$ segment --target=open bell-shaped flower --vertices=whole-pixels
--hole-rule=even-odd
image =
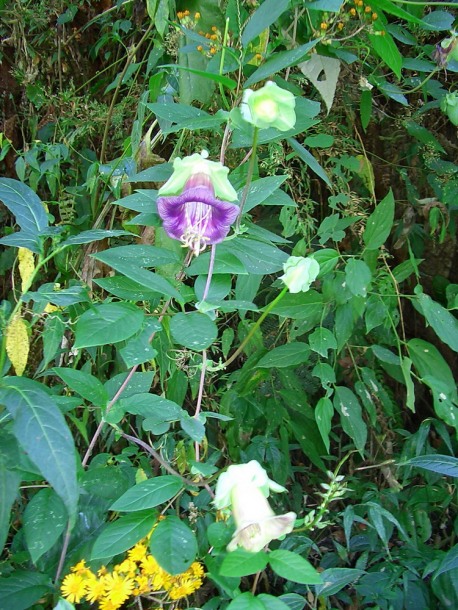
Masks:
[[[157,207],[159,215],[163,221],[163,227],[169,236],[182,242],[184,246],[190,248],[197,257],[208,245],[219,243],[226,237],[239,212],[239,207],[230,201],[237,200],[237,194],[227,178],[228,169],[218,162],[210,161],[200,154],[195,154],[184,159],[174,159],[174,171],[170,179],[159,189],[157,203]],[[226,200],[218,199],[223,196]]]
[[[293,511],[277,517],[267,501],[270,491],[283,492],[287,490],[269,478],[266,472],[257,461],[253,460],[246,464],[232,465],[219,477],[215,492],[214,503],[218,509],[232,508],[236,529],[227,550],[232,551],[239,547],[251,552],[258,552],[272,540],[291,532],[297,515]]]
[[[227,546],[227,551],[233,551],[239,546],[250,552],[257,552],[261,550],[273,540],[290,533],[293,529],[296,517],[295,512],[289,512],[283,515],[276,516],[260,488],[246,483],[242,483],[234,486],[231,494],[233,514],[236,526],[231,542]]]

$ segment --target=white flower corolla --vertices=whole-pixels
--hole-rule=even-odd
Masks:
[[[188,181],[193,175],[203,174],[208,176],[213,187],[215,196],[218,198],[229,201],[235,201],[238,195],[228,179],[228,175],[229,169],[221,164],[219,161],[215,162],[208,159],[208,152],[204,150],[200,153],[196,153],[182,159],[176,158],[173,163],[173,174],[165,184],[158,191],[158,196],[171,196],[180,194]]]
[[[213,502],[218,510],[230,507],[232,503],[232,492],[234,487],[243,485],[254,487],[260,490],[266,499],[269,495],[270,490],[276,492],[284,492],[286,489],[269,478],[266,472],[255,459],[245,464],[235,465],[229,466],[227,470],[219,476],[215,491],[215,498]]]
[[[310,289],[311,283],[315,280],[319,273],[320,269],[319,263],[312,257],[307,258],[290,256],[283,266],[284,274],[280,278],[288,288],[290,293],[306,292]]]
[[[244,91],[241,107],[240,106],[242,116],[246,121],[259,128],[267,128],[272,127],[282,131],[287,131],[293,128],[296,122],[295,105],[296,101],[294,95],[290,92],[277,86],[274,82],[268,81],[263,87],[255,91],[248,89]]]
[[[251,484],[243,483],[233,487],[231,497],[233,514],[236,526],[231,542],[227,546],[227,551],[234,551],[238,546],[250,552],[257,552],[261,550],[273,540],[290,533],[294,526],[296,515],[293,511],[282,515],[275,515],[261,489]]]

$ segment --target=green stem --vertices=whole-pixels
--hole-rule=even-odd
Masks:
[[[256,154],[258,139],[259,127],[254,127],[253,139],[252,146],[251,156],[249,162],[246,185],[245,186],[240,203],[240,207],[238,216],[236,222],[236,231],[238,232],[240,228],[241,220],[243,213],[244,206],[245,206],[254,171],[254,168],[256,160]]]
[[[404,91],[403,90],[403,94],[409,94],[413,93],[417,91],[423,87],[440,69],[441,68],[437,67],[418,85],[410,90]]]
[[[226,21],[224,34],[223,38],[221,55],[219,69],[219,75],[221,76],[223,75],[224,63],[227,42],[228,36],[229,18],[227,18]],[[225,95],[223,85],[219,82],[219,88],[222,99],[227,109],[230,110],[230,105]]]
[[[269,303],[260,317],[257,321],[253,326],[239,347],[230,358],[221,365],[221,368],[225,368],[231,364],[238,356],[242,351],[243,349],[253,336],[256,331],[270,312],[283,298],[288,291],[288,287],[284,287],[277,297],[270,303]]]

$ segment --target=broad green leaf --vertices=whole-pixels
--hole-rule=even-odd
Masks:
[[[136,335],[130,338],[124,347],[119,350],[121,356],[128,368],[153,360],[158,353],[151,345],[150,339],[152,335],[161,330],[161,325],[154,320],[147,320],[141,331]]]
[[[140,373],[138,372],[133,375],[127,385],[123,387],[122,398],[124,400],[136,394],[141,394],[149,392],[153,381],[154,373],[153,371],[148,371]],[[123,384],[129,374],[128,372],[124,372],[113,377],[103,384],[107,390],[110,400],[113,398]]]
[[[184,572],[192,563],[195,559],[197,552],[197,541],[194,533],[184,521],[177,517],[169,515],[164,520],[159,522],[151,537],[150,546],[151,553],[158,562],[161,567],[169,573],[173,575]]]
[[[326,447],[327,452],[329,453],[330,445],[329,433],[330,433],[332,426],[332,418],[334,414],[334,409],[331,401],[329,398],[321,397],[318,402],[315,409],[315,419],[322,439]]]
[[[177,64],[162,64],[160,68],[171,68],[185,71],[220,84],[231,90],[235,89],[238,82],[226,76],[213,72],[201,70],[190,67]],[[222,112],[218,117],[218,113],[215,115],[207,115],[214,120],[214,124],[220,124],[225,118]],[[170,104],[156,104],[147,104],[147,106],[160,117],[159,110],[157,114],[153,107],[163,106],[165,105],[170,106]],[[192,120],[187,124],[187,129],[193,130],[199,128],[194,125],[199,122]],[[193,110],[197,110],[197,109],[192,106]],[[199,112],[203,112],[201,109]]]
[[[266,610],[291,610],[289,605],[285,603],[282,599],[268,594],[263,593],[258,596],[257,599],[262,602]]]
[[[90,298],[87,289],[82,286],[72,286],[66,289],[60,290],[55,290],[55,284],[47,283],[40,286],[36,292],[32,292],[30,291],[21,296],[21,300],[27,302],[31,299],[38,303],[44,305],[48,303],[64,307],[83,302],[90,302]]]
[[[294,294],[288,293],[282,298],[280,302],[273,307],[270,313],[283,317],[301,320],[305,319],[319,322],[323,311],[323,299],[322,295],[312,290],[305,293],[300,293]]]
[[[257,553],[248,552],[243,549],[238,549],[234,551],[227,553],[223,560],[220,570],[220,574],[223,576],[232,577],[240,577],[254,574],[259,571],[263,571],[267,565],[268,561],[268,556],[265,552],[261,551]]]
[[[286,550],[274,550],[269,555],[269,563],[272,569],[281,577],[291,581],[306,585],[315,584],[320,584],[322,580],[320,575],[307,560],[296,553]]]
[[[250,592],[246,592],[236,596],[231,602],[227,608],[227,610],[266,610],[265,606],[261,601]]]
[[[324,596],[328,598],[342,590],[346,586],[356,581],[365,573],[364,570],[348,568],[328,568],[321,573],[323,584],[317,585],[315,591],[318,596]]]
[[[112,302],[93,306],[93,307],[82,314],[75,326],[75,343],[74,348],[79,349],[85,347],[108,345],[120,342],[129,338],[139,331],[144,321],[144,314],[141,309],[130,303]]]
[[[354,258],[349,258],[345,267],[345,279],[347,287],[353,295],[358,296],[366,297],[372,279],[372,275],[369,267],[364,261]]]
[[[295,342],[291,342],[273,349],[259,360],[256,367],[273,368],[281,368],[293,366],[296,366],[308,361],[310,356],[310,349],[305,343]]]
[[[8,534],[10,523],[10,513],[13,503],[15,502],[21,480],[21,475],[19,472],[7,469],[0,455],[0,552],[3,550]]]
[[[106,251],[92,256],[95,258],[109,265],[114,269],[133,281],[148,289],[149,291],[153,290],[159,295],[164,296],[168,296],[176,299],[181,302],[182,298],[179,292],[163,277],[155,273],[145,269],[139,264],[135,260],[119,258],[113,255],[111,250]],[[173,253],[170,253],[170,257],[174,257]],[[164,264],[158,262],[154,264]]]
[[[180,424],[183,430],[190,438],[196,442],[201,443],[205,436],[205,427],[202,421],[198,418],[193,417],[183,410],[180,419]]]
[[[270,176],[258,179],[252,182],[249,189],[244,211],[247,212],[256,206],[262,203],[270,196],[277,191],[287,178],[286,174],[278,176]],[[238,193],[239,201],[241,197],[244,189],[241,189]]]
[[[149,510],[132,513],[121,517],[117,520],[108,524],[95,541],[91,555],[92,560],[98,559],[107,561],[116,555],[124,552],[132,547],[149,533],[156,521],[156,515],[154,511]]]
[[[200,351],[205,349],[212,345],[216,339],[218,331],[216,324],[210,317],[205,314],[199,312],[181,313],[174,315],[170,323],[170,330],[175,343],[182,345],[195,351]]]
[[[284,602],[288,606],[289,610],[303,610],[306,603],[304,597],[298,594],[294,593],[288,593],[281,595],[278,599]]]
[[[366,227],[363,236],[363,240],[367,249],[372,250],[378,249],[385,243],[388,238],[392,228],[394,219],[395,200],[391,189],[386,196],[377,206],[374,211],[367,220]]]
[[[334,368],[326,362],[319,361],[314,367],[312,371],[312,375],[318,377],[320,380],[323,388],[327,390],[331,387],[330,386],[336,382],[336,374]]]
[[[14,419],[13,432],[21,446],[64,502],[71,520],[75,516],[78,497],[78,490],[76,476],[76,469],[75,450],[73,438],[62,414],[51,395],[45,392],[39,383],[22,377],[10,377],[5,379],[0,387],[0,399]]]
[[[0,610],[25,610],[30,607],[42,597],[52,591],[53,587],[49,575],[25,570],[17,570],[7,577],[0,578]]]
[[[355,394],[348,388],[341,386],[336,386],[333,403],[335,408],[341,416],[341,423],[344,431],[353,441],[357,450],[363,455],[367,437],[367,427],[365,421],[363,420],[361,406]]]
[[[343,3],[343,0],[317,0],[307,5],[307,10],[314,10],[334,12],[339,12],[341,7]]]
[[[319,263],[320,267],[320,271],[318,275],[318,279],[329,273],[333,270],[339,261],[340,255],[336,250],[329,248],[324,248],[313,253],[313,258]]]
[[[37,195],[31,188],[19,181],[8,178],[0,178],[0,199],[15,217],[17,225],[21,228],[20,232],[6,238],[0,239],[0,243],[8,244],[10,242],[9,238],[14,237],[17,243],[10,243],[19,247],[26,247],[33,252],[37,253],[41,251],[41,242],[39,238],[39,233],[48,227],[48,218],[43,204]],[[20,243],[21,239],[24,243]]]
[[[314,332],[309,335],[309,340],[310,348],[315,352],[326,358],[327,358],[328,354],[328,350],[335,350],[337,347],[337,342],[335,337],[333,333],[328,329],[320,326]]]
[[[419,467],[443,475],[458,478],[458,458],[452,456],[436,454],[431,455],[427,455],[415,457],[412,458],[403,464]]]
[[[77,393],[95,406],[102,407],[106,406],[108,399],[108,395],[105,388],[98,378],[90,374],[80,370],[63,367],[54,367],[53,370],[64,382],[69,388]]]
[[[412,379],[411,372],[412,360],[404,355],[401,362],[401,368],[407,390],[406,405],[411,411],[415,412],[415,391],[414,384]]]
[[[231,540],[233,530],[228,526],[227,522],[223,521],[218,521],[210,524],[207,529],[207,536],[209,544],[217,549],[221,549],[227,546],[227,545]]]
[[[164,475],[155,477],[138,484],[131,488],[116,501],[110,508],[110,510],[117,511],[132,512],[155,507],[169,500],[177,494],[183,487],[183,482],[179,477],[171,475]]]
[[[290,0],[265,0],[250,17],[246,25],[242,34],[242,45],[246,48],[249,43],[277,20],[290,6]]]
[[[415,367],[422,378],[428,376],[433,372],[435,378],[443,384],[452,394],[455,399],[457,395],[456,383],[452,372],[448,364],[435,346],[428,342],[421,339],[410,339],[407,344],[409,355],[412,360]]]
[[[65,507],[59,496],[50,488],[40,490],[35,494],[27,505],[24,514],[23,522],[24,532],[27,548],[34,564],[36,564],[39,558],[50,549],[53,547],[66,527],[67,521],[67,515]]]
[[[291,66],[296,65],[304,59],[316,45],[319,41],[318,38],[291,50],[275,53],[268,59],[252,74],[247,79],[244,86],[245,88],[250,87],[260,81],[273,76],[274,75],[284,69]]]
[[[322,167],[316,160],[314,156],[298,142],[293,138],[287,138],[288,142],[292,148],[303,162],[316,174],[329,186],[331,186],[331,183],[325,171]]]
[[[158,290],[150,290],[144,286],[124,276],[112,276],[114,277],[100,278],[94,278],[94,283],[95,283],[106,291],[122,299],[133,301],[149,301],[157,299],[159,295]]]
[[[432,299],[427,295],[422,293],[418,295],[418,301],[422,312],[427,322],[433,329],[440,339],[456,352],[458,352],[458,322],[457,318],[441,305]]]
[[[458,544],[455,544],[446,554],[441,561],[439,566],[435,572],[433,577],[434,579],[441,574],[449,571],[458,568]],[[458,467],[457,470],[458,473]]]
[[[367,33],[368,38],[370,42],[371,47],[380,58],[394,73],[399,79],[401,78],[402,62],[402,56],[391,35],[385,30],[385,35],[383,36]]]
[[[266,243],[246,237],[239,237],[218,247],[235,255],[242,263],[248,272],[255,275],[263,275],[276,272],[281,270],[288,257],[288,255],[274,245]]]
[[[408,22],[418,24],[416,25],[424,26],[424,22],[413,15],[390,0],[373,0],[375,1],[370,3],[373,9],[379,11],[383,11],[387,13],[401,18]]]
[[[117,237],[127,235],[132,235],[132,233],[127,231],[121,230],[110,230],[94,229],[92,230],[84,231],[76,235],[72,236],[68,238],[64,241],[59,244],[61,247],[66,246],[78,245],[90,243],[113,237]]]

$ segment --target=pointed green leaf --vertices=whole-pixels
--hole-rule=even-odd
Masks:
[[[377,206],[374,211],[367,220],[366,227],[363,236],[363,240],[367,249],[372,250],[378,249],[385,243],[389,236],[394,220],[394,214],[395,202],[391,189],[386,196]]]
[[[192,563],[195,559],[197,552],[197,541],[194,533],[184,521],[175,516],[167,516],[164,520],[159,522],[152,535],[150,543],[150,549],[151,553],[156,559],[162,568],[171,574],[178,574],[184,572]]]
[[[253,553],[240,548],[232,552],[227,553],[223,560],[220,570],[220,575],[227,577],[240,577],[255,574],[256,572],[264,570],[268,562],[268,555],[262,551],[255,553]]]
[[[152,478],[136,485],[123,494],[110,508],[109,510],[131,512],[151,508],[163,503],[169,500],[177,494],[183,487],[183,482],[179,477],[171,475],[165,475]]]
[[[306,585],[315,584],[320,584],[322,580],[319,574],[308,561],[298,554],[285,550],[276,550],[269,554],[269,563],[272,569],[281,577],[291,581]]]
[[[156,513],[151,510],[147,510],[126,515],[113,522],[109,523],[95,541],[90,558],[94,560],[99,559],[107,561],[116,555],[128,550],[149,533],[156,521]]]
[[[36,493],[26,507],[24,514],[24,520],[23,524],[26,543],[33,562],[36,563],[41,556],[53,547],[66,527],[67,521],[67,515],[65,507],[60,497],[56,494],[54,490],[49,488],[42,489]]]

